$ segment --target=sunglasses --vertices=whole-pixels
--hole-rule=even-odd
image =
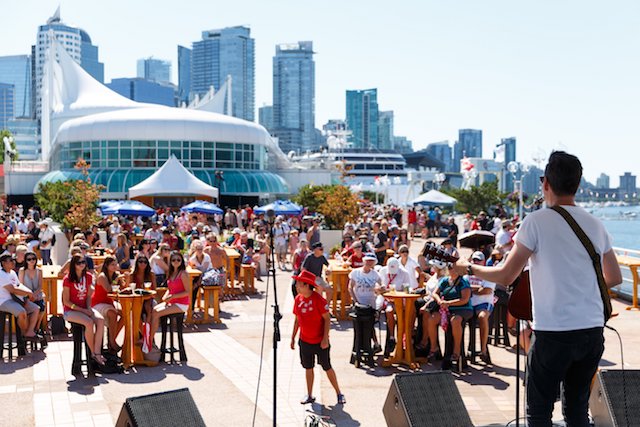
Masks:
[[[29,257],[25,259],[27,260],[25,261],[35,261],[38,259],[34,257]]]
[[[182,262],[182,259],[174,258],[175,259],[171,259],[171,262]]]
[[[86,261],[84,260],[80,260],[82,261],[78,261],[77,260],[76,265],[85,265],[86,263]]]
[[[544,176],[540,176],[539,179],[541,183],[543,183],[545,178]]]
[[[148,264],[148,261],[145,259],[140,259],[136,261],[138,262],[136,263],[141,264]]]

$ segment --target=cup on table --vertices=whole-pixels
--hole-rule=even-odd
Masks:
[[[152,285],[152,282],[144,282],[144,288],[148,290],[151,289]]]
[[[132,293],[136,288],[136,284],[135,283],[131,283],[129,286],[129,287]]]
[[[111,288],[113,293],[117,293],[120,289],[120,286],[118,285],[112,285]]]
[[[409,286],[408,284],[404,284],[403,286],[403,290],[405,293],[409,293]]]

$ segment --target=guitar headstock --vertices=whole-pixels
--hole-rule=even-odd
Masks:
[[[432,242],[428,242],[425,247],[426,256],[428,260],[435,260],[447,263],[450,266],[456,263],[459,259],[458,255],[453,254],[446,250],[444,246],[436,244]]]

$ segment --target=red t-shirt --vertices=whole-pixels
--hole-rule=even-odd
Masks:
[[[305,298],[299,294],[295,297],[293,313],[297,316],[300,332],[300,339],[306,343],[311,344],[320,344],[324,335],[324,322],[322,315],[328,312],[329,307],[326,300],[317,292],[313,292],[309,298]]]
[[[359,268],[364,266],[363,255],[358,256],[354,253],[349,257],[348,261],[351,265],[352,269]]]
[[[90,273],[86,273],[84,277],[80,279],[80,283],[73,283],[67,274],[63,280],[63,287],[69,288],[70,292],[70,302],[82,308],[86,308],[88,295],[92,282],[92,276]],[[63,310],[66,312],[70,310],[66,305]]]
[[[109,297],[107,292],[104,287],[96,283],[94,293],[91,299],[91,306],[94,307],[98,304],[108,304],[113,305],[113,300]]]
[[[408,214],[408,222],[409,224],[413,224],[416,223],[417,219],[417,213],[414,211],[409,211]]]

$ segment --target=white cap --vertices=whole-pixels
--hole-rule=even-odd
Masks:
[[[400,268],[400,264],[397,258],[390,258],[387,263],[387,270],[389,274],[397,274]]]

